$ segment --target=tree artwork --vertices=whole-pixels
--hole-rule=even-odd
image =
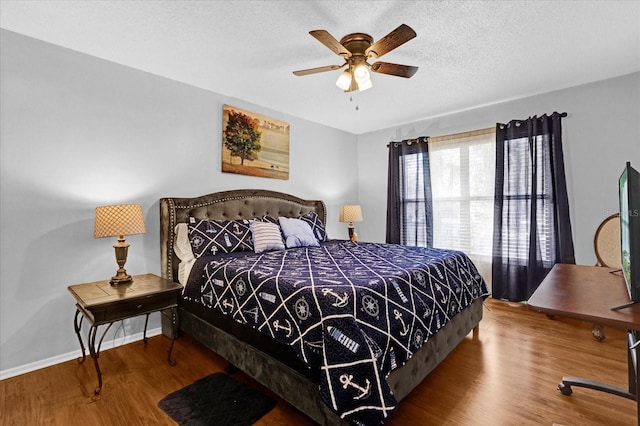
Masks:
[[[221,136],[221,172],[226,173],[232,173],[258,177],[285,179],[289,179],[289,146],[290,124],[279,119],[229,105],[223,105]]]
[[[228,121],[224,131],[224,142],[225,146],[230,152],[232,157],[240,157],[240,165],[244,165],[244,160],[253,161],[257,159],[257,155],[261,148],[260,142],[262,133],[258,130],[260,125],[259,121],[241,112],[229,111]]]

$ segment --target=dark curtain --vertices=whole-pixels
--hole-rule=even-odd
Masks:
[[[575,263],[563,158],[561,118],[567,115],[555,112],[550,116],[533,117],[526,120],[514,120],[505,125],[497,123],[496,134],[496,174],[492,276],[492,297],[512,301],[523,301],[528,299],[536,289],[555,263]]]
[[[428,137],[420,137],[415,139],[406,140],[399,142],[392,142],[388,145],[389,149],[387,218],[386,243],[431,247],[433,243],[433,227],[431,185],[428,146]]]

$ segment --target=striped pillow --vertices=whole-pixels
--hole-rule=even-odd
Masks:
[[[252,235],[254,250],[255,253],[259,253],[270,250],[284,250],[285,248],[281,234],[280,227],[276,224],[270,222],[250,221],[250,227]]]

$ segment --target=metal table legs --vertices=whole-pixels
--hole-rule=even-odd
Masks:
[[[168,351],[168,365],[174,366],[176,363],[175,359],[172,359],[172,351],[173,347],[177,334],[177,332],[172,335],[174,336],[171,340],[170,347]],[[147,326],[150,313],[147,313],[146,316],[143,336],[143,340],[146,345],[148,339],[146,335]],[[175,330],[177,330],[177,316],[175,308],[171,308],[172,312],[172,323]]]
[[[101,345],[106,334],[113,324],[114,323],[109,323],[103,332],[96,347],[96,337],[99,324],[98,325],[92,324],[89,331],[88,338],[88,345],[91,358],[93,359],[98,378],[98,385],[94,390],[94,395],[98,395],[102,388],[103,381],[98,359]],[[84,320],[84,315],[80,315],[81,311],[77,308],[74,320],[74,328],[80,344],[82,353],[82,357],[78,358],[78,363],[81,364],[86,360],[86,354],[82,338],[80,334],[83,318]]]
[[[91,324],[88,335],[88,346],[90,355],[93,360],[98,379],[98,386],[93,390],[96,397],[101,391],[103,383],[102,379],[102,375],[99,364],[99,355],[102,343],[105,336],[113,324],[113,322],[104,324]],[[74,329],[80,345],[82,356],[77,359],[78,364],[82,364],[86,358],[86,352],[81,333],[82,324],[85,317],[81,310],[77,307],[74,319]],[[175,340],[175,336],[171,341],[170,347],[168,353],[168,361],[169,365],[173,366],[177,363],[172,357],[172,351]],[[150,313],[146,313],[145,324],[143,334],[143,341],[146,345],[148,341],[146,333]],[[103,331],[96,345],[96,341],[98,332],[99,325],[108,325]],[[174,325],[176,320],[176,316],[174,312],[173,317]]]

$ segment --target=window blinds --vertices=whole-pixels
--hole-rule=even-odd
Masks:
[[[487,282],[491,282],[491,270],[495,176],[495,128],[481,130],[440,137],[429,138],[430,170],[433,201],[433,247],[464,251],[476,265]]]

